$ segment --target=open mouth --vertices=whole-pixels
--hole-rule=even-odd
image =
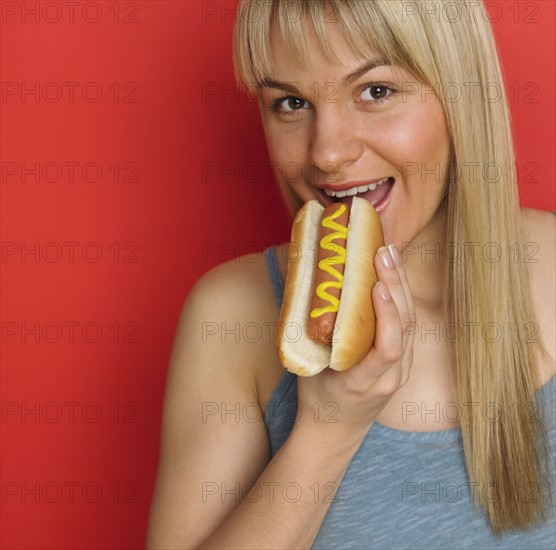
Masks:
[[[377,212],[380,212],[386,205],[395,182],[394,177],[389,177],[371,185],[365,185],[341,191],[325,190],[326,197],[333,201],[351,205],[352,199],[355,196],[362,198],[370,202]]]

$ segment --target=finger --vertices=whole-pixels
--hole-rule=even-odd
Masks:
[[[402,283],[399,272],[395,265],[394,260],[390,252],[387,247],[381,247],[377,252],[374,259],[374,263],[378,279],[385,283],[397,307],[402,325],[402,328],[408,326],[410,322],[409,309],[406,297],[406,292]]]
[[[404,334],[404,342],[408,340],[409,335],[413,336],[416,328],[416,317],[414,304],[412,295],[408,280],[406,275],[405,268],[402,262],[401,257],[394,244],[389,244],[387,247],[392,257],[394,264],[396,267],[404,292],[408,309],[408,318],[404,324],[403,330]]]
[[[400,279],[405,295],[408,307],[409,321],[402,323],[402,331],[404,343],[406,344],[401,366],[402,373],[402,386],[408,380],[410,371],[413,361],[413,346],[415,335],[417,331],[416,314],[412,294],[401,257],[395,245],[391,243],[388,248],[399,274]]]
[[[364,362],[373,366],[371,376],[379,377],[394,364],[402,359],[404,350],[402,339],[402,331],[399,312],[395,302],[384,282],[378,281],[372,290],[372,299],[376,317],[375,334],[374,342],[368,355],[365,357]]]
[[[410,320],[415,321],[415,311],[413,299],[409,284],[407,278],[404,265],[401,258],[400,254],[395,245],[392,243],[387,247],[391,255],[395,265],[398,271],[401,282],[403,286],[410,317]]]

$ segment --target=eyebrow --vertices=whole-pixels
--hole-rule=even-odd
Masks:
[[[380,66],[391,66],[390,62],[384,59],[379,60],[369,61],[345,77],[342,82],[342,86],[345,87],[349,85],[366,73]],[[280,81],[267,77],[258,82],[256,86],[260,89],[264,87],[280,89],[293,94],[301,95],[299,88],[294,84]]]

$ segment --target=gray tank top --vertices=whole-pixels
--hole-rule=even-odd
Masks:
[[[535,529],[510,532],[497,539],[492,533],[485,515],[473,506],[473,499],[483,488],[471,486],[467,476],[460,428],[426,433],[393,429],[374,422],[349,466],[313,545],[313,549],[493,549],[556,549],[556,523],[554,506],[549,507],[549,522]],[[269,435],[272,457],[287,438],[293,426],[297,408],[297,377],[285,370],[282,378],[273,392],[265,414],[265,422]],[[544,415],[549,441],[550,476],[552,487],[552,502],[556,502],[555,486],[556,412],[555,406],[556,376],[536,392],[536,398],[540,413]],[[275,247],[263,251],[279,309],[283,298],[283,283],[277,265]],[[310,487],[316,498],[329,498],[335,487]],[[535,491],[524,484],[515,486],[524,499],[535,498]],[[301,489],[294,484],[288,489],[287,500],[293,502]],[[331,420],[335,411],[321,409],[319,414],[329,414]],[[453,411],[446,411],[446,418],[454,418]]]

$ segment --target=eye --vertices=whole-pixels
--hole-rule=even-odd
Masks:
[[[389,99],[395,93],[393,89],[383,84],[379,83],[373,83],[365,85],[360,95],[363,101],[371,103],[379,104]]]
[[[308,104],[308,102],[294,96],[289,96],[287,97],[279,98],[274,101],[271,105],[271,109],[279,114],[288,116],[294,114],[295,112],[303,109],[304,104]]]

